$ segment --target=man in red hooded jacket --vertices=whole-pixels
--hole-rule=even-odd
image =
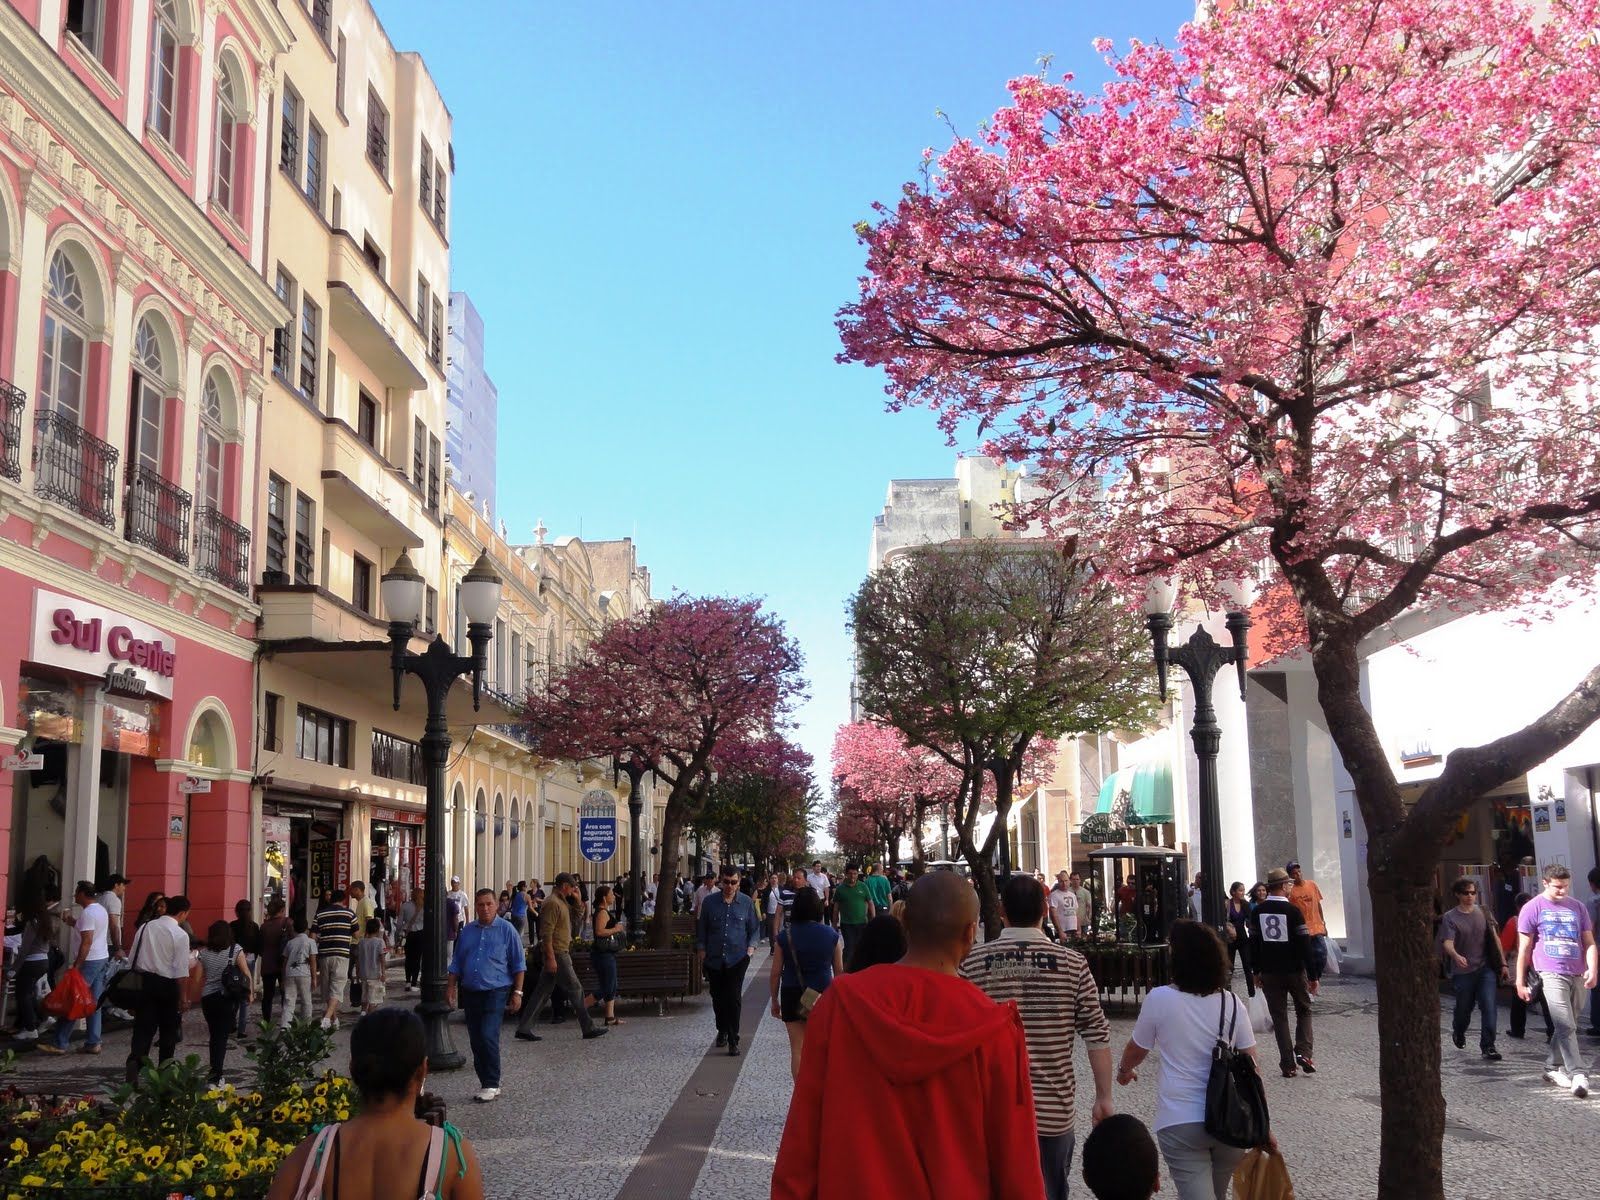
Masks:
[[[810,1013],[804,1054],[773,1174],[772,1200],[812,1200],[853,1195],[895,1197],[904,1200],[1044,1200],[1024,1031],[1014,1003],[998,1005],[956,971],[976,937],[979,908],[976,893],[954,872],[930,872],[911,886],[905,912],[908,952],[900,962],[836,978]]]

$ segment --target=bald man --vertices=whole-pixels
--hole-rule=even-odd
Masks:
[[[772,1200],[805,1200],[846,1195],[893,1195],[902,1200],[934,1200],[935,1195],[1012,1200],[1044,1200],[1025,1038],[1015,1003],[996,1004],[956,972],[977,937],[979,909],[976,893],[954,872],[930,872],[910,887],[905,912],[908,951],[899,962],[836,978],[810,1013],[804,1054],[773,1175]]]

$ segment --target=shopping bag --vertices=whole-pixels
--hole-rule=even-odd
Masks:
[[[1337,975],[1341,973],[1340,956],[1336,943],[1331,937],[1325,937],[1324,942],[1326,949],[1326,962],[1324,974]]]
[[[1272,1032],[1273,1027],[1267,1002],[1263,993],[1259,990],[1248,999],[1247,1007],[1252,1029],[1258,1034],[1264,1034]]]
[[[1233,1179],[1233,1193],[1236,1200],[1294,1200],[1293,1188],[1283,1157],[1268,1147],[1259,1147],[1249,1151],[1237,1166]]]
[[[96,1001],[86,979],[76,967],[66,970],[45,1000],[42,1007],[46,1013],[65,1021],[74,1021],[92,1014],[96,1009]]]

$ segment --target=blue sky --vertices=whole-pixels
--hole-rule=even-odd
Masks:
[[[422,51],[454,117],[453,288],[469,291],[486,324],[486,364],[500,391],[499,515],[517,542],[542,518],[553,535],[635,536],[658,592],[761,595],[787,622],[806,654],[811,694],[797,731],[825,779],[833,729],[848,716],[849,647],[842,607],[865,573],[869,532],[890,478],[950,475],[955,455],[926,413],[886,414],[879,374],[836,363],[835,310],[854,296],[863,257],[851,227],[917,173],[921,149],[950,142],[940,109],[965,133],[1004,103],[1006,79],[1035,71],[1041,54],[1091,87],[1105,75],[1091,38],[1171,40],[1194,0],[1125,0],[1118,4],[859,0],[855,3],[532,3],[375,0],[396,47]]]

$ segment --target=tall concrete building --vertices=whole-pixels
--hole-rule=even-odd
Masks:
[[[496,478],[497,390],[484,368],[484,329],[482,320],[466,292],[452,292],[449,297],[448,402],[446,449],[451,481],[478,511],[496,515]]]

